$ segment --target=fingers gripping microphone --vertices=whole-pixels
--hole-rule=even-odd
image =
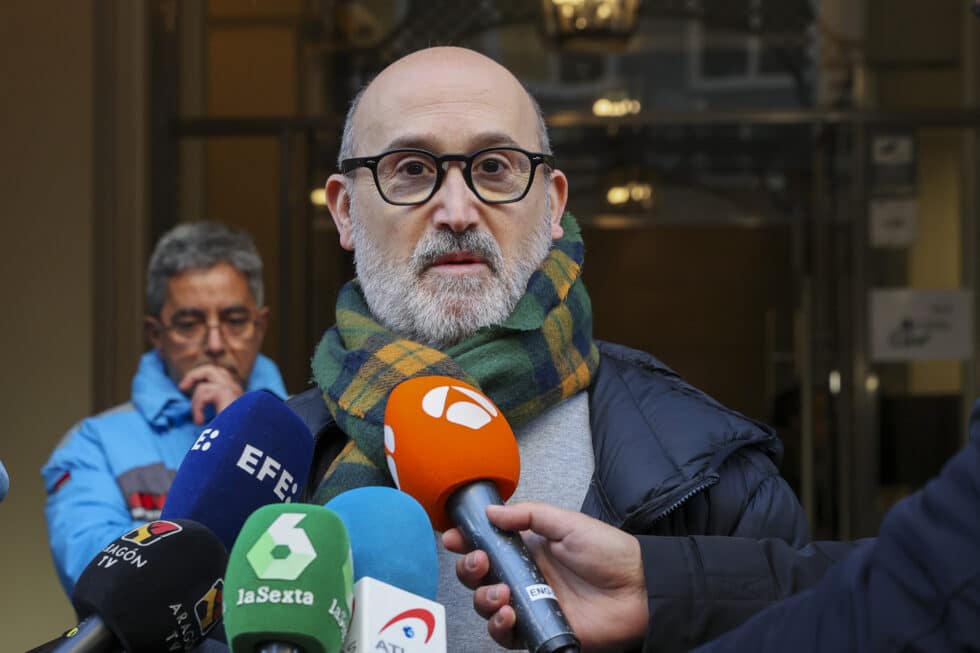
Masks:
[[[188,452],[178,470],[161,513],[163,519],[183,518],[195,520],[210,528],[230,550],[247,518],[259,507],[272,503],[290,502],[299,496],[308,474],[313,452],[313,439],[308,427],[280,400],[269,392],[253,391],[242,395],[217,416],[201,434]]]
[[[225,579],[225,628],[232,653],[338,653],[349,628],[353,597],[353,574],[350,543],[344,524],[334,512],[320,506],[301,504],[292,505],[274,504],[258,509],[246,521],[231,552]]]
[[[342,493],[327,503],[326,507],[336,512],[344,522],[350,535],[355,575],[353,620],[344,647],[344,653],[357,653],[380,650],[407,653],[446,653],[446,620],[444,607],[434,601],[438,583],[438,558],[431,523],[423,507],[408,494],[389,487],[361,487]]]
[[[484,550],[490,559],[491,573],[511,588],[511,602],[517,617],[516,628],[531,653],[575,652],[579,650],[579,643],[563,614],[557,600],[518,534],[500,530],[491,524],[486,515],[486,505],[503,503],[516,490],[520,469],[519,452],[513,433],[500,410],[479,390],[451,377],[428,376],[410,379],[395,387],[388,400],[385,416],[385,450],[389,469],[398,487],[416,498],[426,510],[437,530],[445,530],[454,524],[459,527],[473,547]]]
[[[224,546],[206,527],[189,520],[158,520],[139,527],[121,536],[104,548],[90,563],[79,578],[72,595],[72,603],[81,621],[79,627],[71,630],[63,636],[54,650],[60,653],[114,653],[120,649],[152,653],[192,651],[221,618],[223,583],[222,579],[228,559]]]

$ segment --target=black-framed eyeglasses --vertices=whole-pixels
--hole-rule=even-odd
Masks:
[[[218,312],[218,322],[214,324],[209,323],[203,311],[192,309],[179,310],[172,316],[170,324],[164,323],[159,317],[152,317],[160,328],[171,333],[175,341],[186,345],[204,343],[211,328],[218,328],[223,337],[227,341],[239,341],[249,339],[254,333],[257,320],[251,311],[243,307],[232,307]]]
[[[464,179],[467,185],[479,199],[488,204],[502,204],[520,201],[526,196],[533,181],[536,168],[542,164],[555,168],[555,158],[549,154],[529,152],[517,147],[493,147],[480,150],[470,155],[458,154],[437,155],[422,149],[394,149],[375,156],[344,159],[341,163],[341,171],[346,175],[364,166],[372,171],[376,187],[382,198],[390,204],[406,206],[424,204],[439,190],[446,173],[446,163],[461,161]]]

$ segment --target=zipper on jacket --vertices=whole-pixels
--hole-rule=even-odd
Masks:
[[[709,479],[697,485],[685,494],[666,509],[652,519],[651,523],[665,518],[680,507],[694,496],[715,484],[718,479]]]
[[[649,526],[658,521],[665,518],[695,496],[706,489],[716,484],[719,480],[717,475],[713,475],[697,484],[665,509],[661,510],[652,517],[647,519],[643,519],[643,509],[633,512],[619,527],[629,532],[635,532],[633,525],[635,524]]]

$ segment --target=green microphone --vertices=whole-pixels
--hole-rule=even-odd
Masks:
[[[228,643],[233,653],[339,653],[350,623],[353,597],[353,566],[348,533],[340,517],[331,510],[316,505],[296,504],[271,504],[257,509],[245,522],[229,556],[224,589],[224,622]]]

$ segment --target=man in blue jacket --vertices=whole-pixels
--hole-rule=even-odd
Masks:
[[[980,651],[980,487],[980,401],[971,415],[971,440],[924,489],[898,503],[885,517],[878,538],[861,542],[815,586],[759,612],[746,623],[709,644],[697,649],[698,653],[848,651]],[[632,537],[588,517],[541,504],[527,503],[488,509],[491,521],[503,529],[532,531],[527,538],[538,564],[562,600],[562,607],[584,643],[583,651],[616,650],[644,647],[644,651],[661,650],[649,588],[655,586],[660,569],[657,537]],[[501,585],[480,586],[488,566],[484,552],[469,552],[458,567],[460,579],[476,590],[474,607],[489,623],[490,634],[503,645],[516,646],[513,609],[508,605],[509,589]],[[814,543],[800,550],[786,549],[784,543],[772,541],[788,577],[794,564],[847,545],[834,542]],[[467,550],[459,531],[452,530],[445,534],[446,545],[457,551]],[[720,545],[738,544],[734,538],[702,538],[701,547],[711,540]],[[719,583],[735,583],[733,573]]]
[[[551,154],[546,127],[537,104],[508,70],[470,49],[439,47],[413,53],[386,67],[354,101],[343,132],[338,173],[328,178],[325,195],[343,247],[354,252],[358,277],[340,290],[334,326],[326,332],[313,357],[313,374],[318,387],[289,401],[317,437],[311,499],[320,504],[350,487],[393,483],[384,455],[383,415],[390,389],[406,378],[434,373],[459,378],[481,388],[500,408],[516,432],[522,470],[514,500],[540,501],[595,517],[628,533],[666,536],[655,590],[654,616],[664,648],[675,649],[710,639],[771,600],[772,575],[764,544],[709,555],[705,565],[733,571],[732,591],[744,599],[698,603],[695,618],[688,620],[697,590],[713,580],[691,564],[681,542],[687,534],[777,539],[792,548],[809,540],[801,507],[775,467],[782,447],[772,430],[716,403],[651,355],[593,339],[591,302],[580,276],[586,252],[576,220],[565,210],[569,183]],[[450,650],[474,652],[499,650],[471,608],[472,594],[455,579],[454,554],[440,549],[439,602],[446,606]],[[828,563],[817,558],[808,573],[822,573]]]
[[[59,577],[69,596],[79,575],[98,551],[117,536],[139,524],[157,518],[181,461],[204,425],[245,391],[266,389],[285,399],[286,391],[276,364],[259,353],[270,312],[263,304],[262,262],[249,235],[216,223],[202,222],[179,225],[161,238],[150,259],[147,276],[145,331],[154,348],[143,355],[132,383],[131,401],[81,422],[68,432],[41,471],[48,494],[46,509],[50,546]]]

